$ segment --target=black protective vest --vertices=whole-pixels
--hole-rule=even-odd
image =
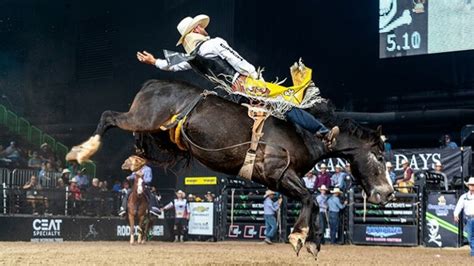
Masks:
[[[195,49],[191,54],[194,58],[188,61],[188,62],[192,67],[193,70],[207,78],[206,75],[217,77],[225,81],[224,77],[220,76],[221,74],[233,77],[237,72],[228,62],[217,55],[214,57],[207,58],[202,56],[197,53],[200,47],[204,42],[201,42]]]

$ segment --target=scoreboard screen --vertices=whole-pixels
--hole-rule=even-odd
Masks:
[[[379,58],[399,57],[413,55],[427,54],[448,52],[474,49],[474,0],[379,0]]]

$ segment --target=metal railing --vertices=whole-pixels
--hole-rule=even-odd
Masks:
[[[65,145],[61,143],[51,136],[45,133],[40,129],[36,127],[31,125],[25,118],[19,117],[16,114],[9,110],[4,106],[0,104],[0,123],[9,129],[9,131],[13,132],[18,135],[25,138],[29,142],[35,146],[39,148],[42,143],[47,143],[61,160],[64,160],[66,155],[69,150]],[[96,173],[96,167],[95,163],[91,162],[87,162],[82,165],[82,167],[86,168],[90,176],[95,177]]]
[[[116,216],[121,203],[122,193],[112,192],[114,191],[83,190],[77,194],[69,190],[69,187],[51,188],[36,190],[27,190],[20,188],[11,188],[3,183],[0,192],[0,210],[5,215],[25,214],[26,215],[54,215],[77,216],[92,216],[96,217],[105,216]]]

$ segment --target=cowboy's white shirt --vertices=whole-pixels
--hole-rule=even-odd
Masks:
[[[175,218],[185,218],[186,211],[188,211],[188,204],[186,199],[180,199],[182,200],[176,199],[173,200],[173,201],[167,204],[164,208],[166,210],[171,208],[174,207],[175,211]]]
[[[460,197],[456,206],[454,213],[455,216],[459,216],[460,213],[463,208],[465,215],[474,216],[474,193],[468,192],[467,192]]]
[[[199,47],[198,54],[206,58],[210,58],[218,56],[223,59],[227,61],[238,73],[234,76],[233,81],[239,76],[239,74],[250,76],[255,79],[257,79],[258,75],[254,66],[241,57],[237,52],[230,47],[226,41],[221,38],[217,37],[206,41]],[[182,71],[192,69],[191,65],[187,62],[182,62],[178,64],[172,66],[168,65],[168,61],[164,59],[157,59],[155,65],[162,70],[171,71]]]

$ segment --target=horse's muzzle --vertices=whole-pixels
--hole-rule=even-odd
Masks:
[[[387,189],[375,188],[371,190],[370,196],[368,199],[368,201],[372,203],[384,205],[393,200],[394,198],[394,191],[392,187],[389,188],[391,189]]]

